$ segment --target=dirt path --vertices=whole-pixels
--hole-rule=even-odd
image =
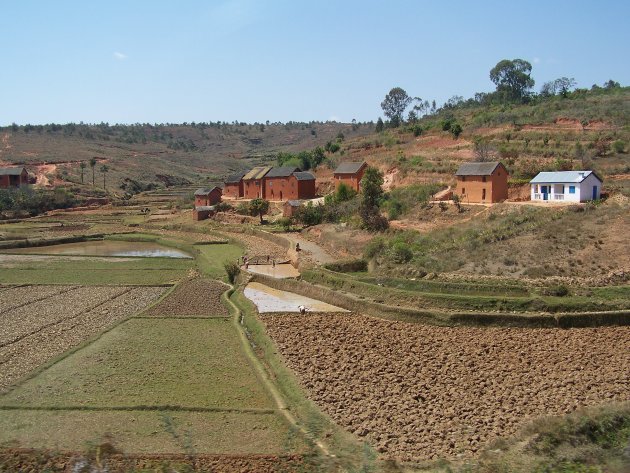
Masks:
[[[314,263],[321,264],[332,263],[338,259],[330,255],[327,251],[317,244],[304,238],[302,235],[295,233],[288,233],[283,235],[286,238],[291,241],[294,245],[299,243],[302,254],[310,258]]]

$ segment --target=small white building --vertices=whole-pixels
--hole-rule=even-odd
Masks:
[[[599,199],[601,194],[602,180],[594,171],[563,171],[559,172],[542,172],[530,181],[531,187],[531,201],[547,201],[556,202],[561,201],[578,202],[582,202]]]

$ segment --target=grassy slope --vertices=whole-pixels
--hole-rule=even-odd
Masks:
[[[35,166],[44,163],[58,163],[57,173],[66,173],[65,179],[77,184],[81,182],[79,162],[87,162],[94,157],[98,158],[95,180],[97,187],[102,187],[102,175],[99,171],[102,164],[106,163],[110,169],[107,175],[108,188],[116,190],[124,178],[132,178],[147,183],[159,183],[158,175],[181,177],[195,183],[212,182],[236,170],[244,169],[272,159],[272,155],[279,151],[300,151],[322,146],[340,132],[349,137],[363,136],[373,129],[368,125],[353,127],[348,124],[329,123],[315,124],[270,125],[261,130],[260,126],[250,125],[224,125],[220,127],[178,126],[161,125],[153,127],[146,125],[104,129],[96,125],[79,127],[70,135],[62,131],[48,131],[51,127],[44,127],[40,134],[36,129],[27,133],[23,127],[15,132],[10,127],[0,128],[0,137],[6,137],[5,144],[0,144],[0,164],[22,164],[35,171]],[[89,165],[85,171],[84,180],[87,189],[91,188],[92,172]],[[195,148],[186,150],[173,146],[174,143],[193,143]]]

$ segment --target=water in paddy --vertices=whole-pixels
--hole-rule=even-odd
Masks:
[[[102,241],[93,241],[44,246],[11,250],[12,253],[31,254],[62,255],[97,256],[142,257],[192,258],[189,254],[183,251],[177,249],[171,248],[152,242],[133,242],[104,240]]]

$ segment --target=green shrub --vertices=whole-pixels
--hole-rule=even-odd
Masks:
[[[395,242],[390,251],[392,261],[396,263],[405,263],[410,261],[413,257],[413,252],[406,243],[402,242]]]
[[[622,140],[617,140],[613,142],[612,147],[615,153],[619,153],[620,154],[625,152],[625,142]]]
[[[227,274],[229,282],[233,285],[240,272],[240,268],[239,267],[235,262],[231,261],[224,263],[224,268]]]
[[[568,295],[569,295],[569,288],[562,284],[558,284],[558,285],[551,286],[545,289],[544,293],[546,295],[558,297],[564,297]]]
[[[325,268],[332,271],[345,273],[350,272],[362,272],[367,271],[367,261],[364,259],[356,259],[354,260],[342,261],[334,263],[329,263],[324,265],[324,269]]]
[[[285,232],[286,232],[290,231],[292,224],[292,222],[290,218],[286,217],[281,218],[277,220],[278,225],[280,225]]]
[[[364,250],[364,257],[369,260],[379,255],[384,251],[386,247],[385,240],[381,237],[376,237],[371,240],[366,246]]]

